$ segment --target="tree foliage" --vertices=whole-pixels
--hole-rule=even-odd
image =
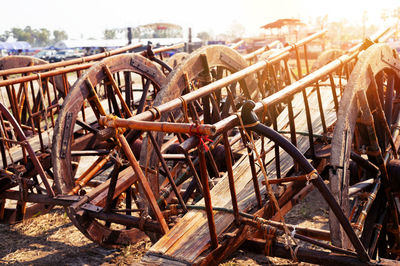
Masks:
[[[108,29],[104,30],[104,38],[108,40],[115,39],[116,37],[116,30],[114,29]]]
[[[68,36],[66,32],[62,30],[61,31],[59,30],[54,30],[53,33],[54,39],[54,43],[59,42],[57,41],[67,40],[68,38]]]
[[[27,25],[24,29],[15,27],[8,31],[5,31],[0,37],[0,41],[6,41],[11,35],[18,41],[25,41],[29,43],[35,47],[42,47],[47,46],[61,40],[65,40],[69,38],[67,34],[64,30],[54,30],[52,34],[48,29],[42,28],[38,29],[34,29]],[[52,36],[53,34],[53,38],[51,38]]]
[[[207,41],[211,39],[211,37],[209,33],[204,31],[203,32],[199,32],[197,35],[197,37],[203,41]]]

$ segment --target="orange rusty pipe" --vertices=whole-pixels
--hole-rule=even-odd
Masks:
[[[216,127],[212,125],[205,124],[183,123],[160,122],[156,122],[140,121],[132,119],[127,119],[119,118],[115,116],[100,116],[99,123],[100,125],[115,128],[128,128],[137,130],[148,131],[159,131],[171,133],[184,133],[206,135],[214,135],[216,131]]]

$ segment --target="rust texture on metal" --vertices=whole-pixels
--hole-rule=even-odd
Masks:
[[[400,134],[400,60],[398,54],[383,42],[394,33],[390,27],[346,51],[332,52],[321,55],[314,66],[310,68],[307,45],[324,36],[326,30],[319,31],[295,43],[280,48],[277,41],[244,56],[235,50],[243,41],[233,44],[231,48],[221,45],[207,46],[175,58],[173,63],[156,58],[155,54],[182,47],[182,44],[152,50],[150,45],[142,53],[123,53],[139,46],[133,45],[94,56],[53,64],[23,58],[8,62],[10,69],[0,70],[0,88],[4,89],[8,102],[0,103],[0,222],[17,222],[55,205],[62,205],[75,226],[87,237],[102,246],[109,247],[135,243],[149,235],[155,242],[141,261],[151,264],[183,263],[193,265],[216,265],[239,248],[250,248],[263,254],[320,264],[343,264],[355,265],[383,263],[390,265],[399,256],[400,236],[399,230],[400,194],[398,185]],[[307,196],[314,188],[329,208],[329,230],[300,226],[288,223],[288,213]],[[324,249],[330,252],[301,247],[302,241]]]

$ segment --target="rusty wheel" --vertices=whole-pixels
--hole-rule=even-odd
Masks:
[[[356,233],[360,237],[370,256],[375,256],[378,247],[380,257],[387,257],[398,256],[399,241],[398,228],[399,230],[398,210],[395,203],[398,191],[398,177],[399,170],[397,160],[392,160],[398,157],[400,114],[400,92],[399,88],[400,80],[400,72],[397,66],[400,64],[397,53],[384,44],[375,44],[366,50],[360,57],[351,74],[340,103],[337,122],[334,131],[332,142],[330,181],[331,190],[344,211],[348,216]],[[348,240],[344,237],[337,220],[331,217],[330,222],[331,236],[333,244],[349,248]],[[357,183],[364,183],[360,192],[349,191],[349,187]],[[393,165],[391,172],[387,170],[390,165]]]
[[[113,115],[126,118],[143,111],[148,105],[152,105],[153,100],[165,82],[165,77],[155,64],[140,55],[134,54],[125,54],[107,58],[93,66],[78,79],[69,93],[65,100],[56,125],[53,142],[53,164],[55,175],[55,180],[57,187],[62,194],[69,194],[90,195],[85,197],[88,201],[85,206],[90,206],[104,210],[109,219],[115,213],[123,213],[136,215],[137,211],[132,208],[134,193],[133,181],[131,168],[127,168],[125,156],[120,153],[120,147],[115,135],[115,130],[105,129],[97,123],[100,115]],[[80,211],[69,208],[68,212],[69,216],[74,223],[87,237],[104,246],[110,246],[134,242],[143,237],[143,233],[137,229],[123,226],[116,221],[110,222],[106,219],[87,215],[82,207]],[[140,152],[141,133],[136,131],[126,131],[124,135],[128,140],[136,153]],[[74,176],[71,165],[73,158],[78,156],[85,157],[90,166],[83,169]],[[107,200],[107,182],[117,179],[126,181],[122,186],[119,182],[112,199]]]
[[[217,45],[203,47],[195,51],[181,64],[169,74],[167,83],[163,86],[163,90],[158,94],[155,100],[155,105],[160,105],[187,93],[193,92],[199,88],[216,81],[235,72],[247,67],[247,62],[241,55],[234,50],[225,46]],[[246,99],[253,99],[257,100],[260,96],[254,79],[252,75],[246,78],[214,92],[202,98],[189,103],[183,102],[184,108],[171,113],[162,115],[160,121],[205,123],[212,124],[224,118],[237,111]],[[209,155],[212,176],[219,177],[221,172],[226,171],[224,152],[224,148],[219,139],[211,148]],[[147,169],[151,169],[151,172],[155,172],[160,167],[158,157],[152,146],[148,145],[149,141],[148,138],[144,138],[140,159],[140,164]],[[167,135],[163,132],[158,132],[153,134],[161,150],[172,153],[179,152],[174,149],[178,144],[191,136],[179,136]],[[157,176],[150,175],[153,179],[150,178],[150,183],[154,185],[152,189],[154,194],[157,195],[164,189],[157,184],[163,184],[166,176]],[[240,134],[235,130],[236,140],[240,140]],[[189,197],[191,189],[186,191],[185,200]],[[194,189],[195,182],[193,179],[190,188]],[[175,139],[175,143],[171,141]]]

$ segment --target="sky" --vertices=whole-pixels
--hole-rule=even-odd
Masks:
[[[375,24],[379,26],[384,23],[381,18],[382,9],[393,9],[400,6],[400,0],[336,0],[332,1],[322,0],[206,0],[195,1],[187,0],[155,0],[149,1],[119,0],[14,0],[12,1],[2,1],[2,14],[0,18],[0,34],[14,27],[24,28],[29,25],[33,28],[46,28],[50,30],[65,30],[71,39],[84,38],[101,38],[105,29],[132,27],[157,22],[165,22],[179,24],[186,30],[190,26],[195,34],[202,31],[210,31],[215,34],[224,32],[234,23],[240,23],[245,27],[247,35],[255,34],[261,26],[280,18],[299,18],[307,24],[311,18],[328,15],[328,21],[339,21],[345,18],[348,22],[361,24],[364,10],[367,16],[367,24]]]

